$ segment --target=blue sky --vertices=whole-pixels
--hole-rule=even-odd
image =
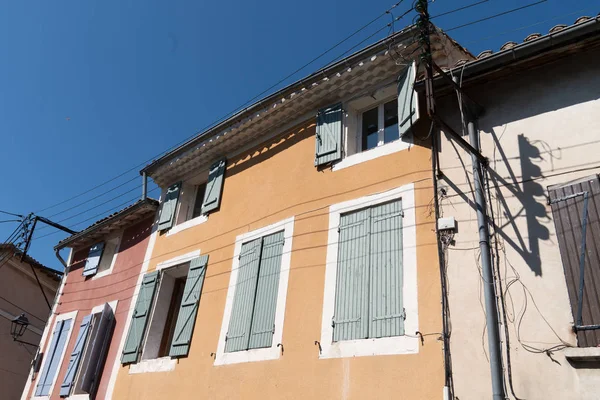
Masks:
[[[0,165],[3,195],[0,199],[0,210],[24,214],[35,212],[78,230],[134,200],[141,192],[137,166],[202,129],[264,90],[388,9],[393,0],[346,1],[306,0],[301,2],[261,1],[109,1],[0,1]],[[475,54],[486,49],[497,49],[508,40],[519,42],[531,32],[545,33],[558,23],[572,24],[579,15],[595,16],[600,10],[600,0],[549,0],[527,9],[449,32],[451,36]],[[434,24],[447,29],[526,4],[516,0],[490,0],[472,8],[435,19]],[[49,267],[61,269],[51,249],[65,235],[47,227],[38,231],[30,253]],[[290,83],[322,66],[390,22],[389,16],[377,20],[362,33],[285,82]],[[430,5],[431,16],[477,2],[473,0],[448,1],[438,0]],[[77,195],[128,170],[132,170],[110,183],[59,206],[46,208]],[[0,242],[16,228],[16,223],[0,223]],[[409,9],[411,2],[405,1],[393,11],[396,16]],[[394,25],[397,30],[411,23],[414,13]],[[384,30],[360,47],[383,37],[388,30]],[[0,213],[0,221],[13,218]]]

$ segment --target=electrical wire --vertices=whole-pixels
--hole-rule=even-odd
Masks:
[[[22,218],[23,218],[23,215],[13,213],[5,211],[0,210],[0,214],[1,213],[17,217]]]
[[[479,5],[487,2],[490,0],[483,0],[476,2],[462,7],[438,14],[429,18],[430,20],[436,18],[444,16],[460,11]]]

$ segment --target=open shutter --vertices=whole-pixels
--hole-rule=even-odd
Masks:
[[[262,239],[261,238],[242,244],[239,262],[239,266],[237,280],[235,288],[232,312],[231,315],[226,339],[225,352],[231,352],[247,350],[248,345],[253,308],[254,305]]]
[[[130,363],[135,363],[137,360],[145,331],[158,280],[158,271],[154,271],[145,275],[138,296],[126,341],[124,347],[121,361],[123,364]]]
[[[103,252],[105,245],[103,241],[92,246],[89,251],[85,266],[82,272],[83,276],[88,276],[96,274]]]
[[[368,337],[368,299],[369,259],[370,211],[366,209],[341,216],[339,230],[338,260],[335,301],[333,324],[333,341],[360,339]]]
[[[177,357],[186,356],[189,352],[190,344],[195,322],[202,288],[206,272],[206,268],[208,260],[208,255],[203,255],[190,261],[190,265],[182,300],[174,332],[173,339],[169,353],[170,357]]]
[[[221,159],[212,164],[210,168],[203,201],[201,210],[202,214],[206,214],[211,211],[219,207],[223,185],[226,166],[226,159]]]
[[[58,372],[60,359],[66,344],[66,340],[71,326],[72,320],[68,319],[69,320],[57,321],[49,349],[47,353],[49,355],[45,364],[36,389],[36,396],[48,396],[54,380],[54,378]]]
[[[66,397],[70,394],[81,359],[84,348],[91,326],[91,322],[92,314],[85,316],[82,321],[80,327],[75,344],[74,348],[71,354],[66,374],[60,388],[60,397]]]
[[[394,201],[371,208],[370,263],[370,303],[369,338],[374,338],[399,336],[404,334],[403,279],[402,256],[402,209],[401,201]]]
[[[416,73],[416,65],[414,61],[412,64],[408,66],[398,78],[398,121],[399,137],[402,138],[419,118],[419,113],[417,92],[414,89],[414,85]]]
[[[181,181],[168,188],[165,197],[164,201],[162,203],[160,215],[159,220],[158,230],[160,231],[165,230],[171,228],[174,222],[177,203],[178,202],[181,186]]]
[[[317,116],[316,139],[316,148],[315,165],[321,165],[341,159],[342,155],[342,121],[343,113],[342,104],[340,103],[333,106],[319,110]]]
[[[107,355],[115,324],[114,314],[112,309],[106,302],[102,312],[96,319],[97,329],[94,329],[94,333],[90,338],[87,353],[87,362],[84,369],[80,375],[81,389],[85,392],[93,396],[98,386],[98,384]]]
[[[281,265],[281,260],[284,241],[284,231],[263,237],[263,239],[255,302],[249,341],[248,349],[271,347],[274,330],[275,317]]]

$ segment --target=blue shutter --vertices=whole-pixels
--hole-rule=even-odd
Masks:
[[[233,305],[226,338],[225,352],[231,352],[247,350],[249,340],[251,320],[256,291],[256,287],[260,258],[260,254],[262,239],[260,238],[255,240],[242,244],[241,249],[237,281],[235,284]]]
[[[223,186],[225,170],[226,170],[226,159],[221,159],[212,164],[210,168],[203,201],[202,206],[201,213],[205,214],[219,207]]]
[[[333,341],[360,339],[368,337],[368,312],[369,306],[368,302],[369,278],[369,252],[370,211],[367,209],[342,215],[340,219],[338,253],[338,258],[333,325]]]
[[[158,230],[161,231],[171,228],[174,224],[176,208],[180,192],[181,186],[181,181],[168,188],[166,192],[164,201],[162,203],[159,220]]]
[[[149,316],[155,293],[158,280],[158,271],[154,271],[145,275],[139,292],[127,338],[124,347],[121,361],[123,364],[136,362],[140,351]]]
[[[170,348],[169,355],[173,357],[177,357],[186,356],[189,352],[190,344],[196,318],[202,288],[206,272],[206,268],[208,260],[208,255],[203,255],[190,261],[189,271],[187,277],[181,304],[175,328],[172,343]]]
[[[370,265],[370,303],[369,338],[375,338],[397,336],[404,335],[403,280],[402,255],[402,210],[401,201],[394,201],[371,208]]]
[[[341,103],[330,107],[319,110],[317,117],[316,138],[316,148],[315,165],[321,165],[341,159],[342,155],[342,125],[343,111]]]
[[[105,245],[103,241],[92,246],[89,251],[85,266],[82,272],[83,276],[88,276],[96,274],[103,252]]]
[[[262,247],[259,270],[251,328],[248,349],[271,347],[274,330],[275,317],[280,274],[282,253],[284,241],[284,231],[263,237],[262,242]]]
[[[416,91],[414,89],[414,85],[416,73],[416,65],[414,61],[411,65],[407,66],[398,79],[398,121],[399,137],[401,138],[409,131],[412,126],[419,118],[418,99]]]
[[[61,386],[60,393],[60,397],[66,397],[70,394],[81,359],[85,344],[86,343],[91,326],[91,322],[92,314],[85,316],[82,321],[80,327],[73,351],[72,351],[68,366],[67,371]]]
[[[80,386],[83,391],[89,394],[93,397],[97,388],[109,347],[115,323],[114,313],[111,307],[105,303],[102,313],[96,316],[94,324],[97,325],[92,336],[90,337],[88,349],[86,353],[87,362],[86,367],[80,374]]]
[[[72,321],[69,319],[57,322],[50,345],[47,353],[48,357],[41,375],[36,389],[36,396],[48,396],[55,377],[58,372],[60,359],[66,344],[66,340],[71,326]]]

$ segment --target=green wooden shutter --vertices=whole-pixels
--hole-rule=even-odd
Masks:
[[[203,255],[190,261],[190,265],[185,287],[179,312],[169,353],[170,356],[175,357],[186,356],[189,352],[190,344],[197,314],[198,307],[206,271],[208,259],[208,255]]]
[[[341,103],[319,110],[317,117],[316,138],[316,150],[315,165],[321,165],[341,159],[342,155],[342,123],[343,111]]]
[[[93,397],[96,391],[103,369],[110,344],[115,324],[115,319],[113,311],[109,304],[105,303],[101,314],[95,318],[94,324],[98,325],[90,339],[86,357],[88,360],[85,370],[80,373],[81,379],[81,389]]]
[[[147,324],[157,285],[158,279],[158,271],[154,271],[145,275],[138,296],[127,337],[124,347],[121,361],[123,364],[136,362],[141,349],[142,342]]]
[[[103,252],[105,245],[103,241],[92,246],[89,250],[88,256],[82,273],[83,276],[88,276],[96,274]]]
[[[223,186],[225,170],[226,170],[226,159],[220,159],[211,165],[205,191],[204,198],[202,205],[202,214],[206,214],[211,211],[219,207]]]
[[[66,397],[70,394],[81,359],[84,348],[86,342],[90,331],[92,315],[91,314],[85,316],[82,321],[80,327],[75,344],[74,348],[71,355],[65,376],[60,389],[60,397]]]
[[[338,253],[338,258],[333,325],[333,341],[360,339],[368,337],[368,299],[369,281],[370,211],[367,209],[342,215],[340,219]]]
[[[58,372],[61,355],[62,355],[71,326],[72,320],[68,319],[66,320],[58,321],[56,325],[48,352],[48,357],[38,383],[36,390],[36,396],[46,396],[50,395],[50,389],[53,383],[55,377]]]
[[[175,217],[176,208],[180,192],[181,186],[181,181],[168,188],[165,197],[164,201],[162,203],[160,215],[159,220],[158,230],[160,231],[168,229],[172,227],[174,223]]]
[[[280,274],[282,253],[284,241],[284,231],[262,237],[262,247],[259,270],[253,314],[248,349],[258,348],[271,347],[274,330],[275,317]]]
[[[414,89],[414,85],[416,73],[416,65],[413,61],[412,65],[407,66],[398,79],[397,85],[398,87],[398,121],[399,137],[402,138],[410,129],[414,123],[418,120],[419,116],[418,99],[416,91]]]
[[[226,340],[225,348],[225,352],[231,352],[247,350],[248,346],[253,307],[256,293],[257,278],[258,274],[262,239],[260,238],[249,242],[242,244],[240,253],[238,274],[235,288],[233,304]]]
[[[402,208],[401,201],[394,201],[371,208],[370,265],[370,303],[369,338],[376,338],[404,335],[403,280],[402,255]]]

